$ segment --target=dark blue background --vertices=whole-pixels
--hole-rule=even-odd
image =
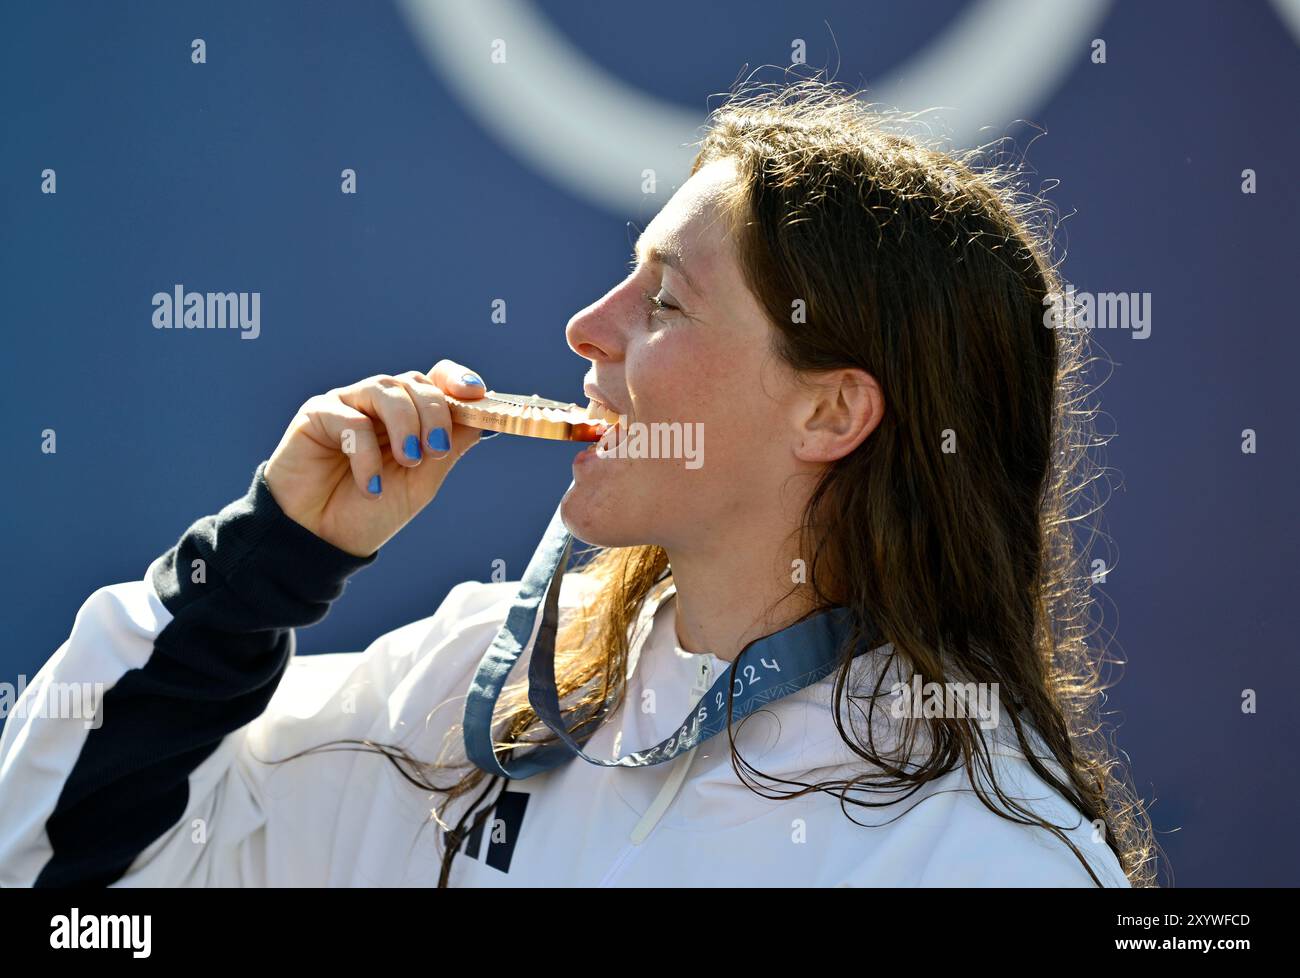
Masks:
[[[7,613],[0,677],[31,676],[67,635],[78,605],[99,585],[138,578],[190,523],[238,496],[306,396],[372,373],[424,369],[446,356],[480,369],[489,386],[579,400],[585,364],[563,342],[565,321],[625,274],[630,214],[609,214],[537,175],[468,116],[421,54],[398,11],[385,4],[7,4],[0,19],[0,196],[6,548],[0,587]],[[1108,64],[1090,65],[1084,44],[1061,89],[1027,117],[1048,130],[1029,157],[1068,221],[1067,279],[1083,290],[1153,293],[1152,337],[1100,336],[1116,368],[1102,395],[1116,435],[1106,454],[1116,489],[1104,513],[1120,559],[1105,588],[1117,652],[1131,661],[1109,704],[1179,885],[1296,883],[1296,768],[1296,364],[1296,94],[1300,87],[1297,44],[1270,3],[1117,4],[1097,34],[1108,41]],[[835,66],[849,84],[880,77],[952,20],[962,5],[660,1],[653,5],[545,4],[546,15],[578,48],[625,81],[698,112],[748,65],[787,61],[791,37],[806,37],[810,64]],[[390,544],[323,623],[301,634],[303,651],[357,650],[384,631],[431,613],[456,581],[488,578],[495,557],[517,578],[568,479],[572,446],[499,437],[473,450],[427,512]],[[150,296],[179,282],[192,289],[261,291],[262,337],[152,329]],[[341,168],[359,171],[360,194],[339,194]],[[489,322],[492,298],[509,300],[509,326]],[[43,168],[58,170],[58,195],[38,192]],[[207,39],[208,64],[190,64],[191,38]],[[1259,194],[1240,193],[1242,169],[1258,171]],[[43,428],[58,430],[58,454],[39,452]],[[1257,429],[1258,454],[1241,454],[1240,431]],[[1258,691],[1258,715],[1240,712],[1242,689]],[[514,489],[508,496],[478,489],[488,478]]]

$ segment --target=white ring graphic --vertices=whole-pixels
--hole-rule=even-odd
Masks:
[[[1273,6],[1295,40],[1300,44],[1300,0],[1272,0]]]
[[[648,198],[641,191],[642,171],[651,168],[664,188],[685,181],[704,117],[636,89],[597,66],[523,0],[397,0],[421,48],[463,104],[487,130],[551,180],[575,194],[620,215],[641,212]],[[906,110],[951,106],[931,115],[957,145],[985,142],[981,127],[993,125],[997,136],[1009,122],[1041,107],[1070,69],[1087,62],[1090,41],[1112,0],[974,0],[950,26],[896,72],[867,88],[867,98]],[[494,64],[489,54],[497,38],[506,43],[506,62]]]

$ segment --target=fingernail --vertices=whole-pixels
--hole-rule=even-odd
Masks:
[[[428,443],[431,448],[436,451],[446,451],[450,449],[450,441],[446,429],[439,427],[430,432],[428,438]]]
[[[381,493],[381,477],[377,474],[370,479],[367,488],[371,494],[377,495]]]
[[[419,460],[421,456],[420,446],[416,435],[412,434],[407,436],[404,442],[403,449],[406,456],[412,460]]]
[[[483,382],[476,374],[470,373],[465,373],[461,379],[461,383],[468,385],[484,386]]]

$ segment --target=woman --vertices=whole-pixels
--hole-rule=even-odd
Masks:
[[[444,396],[481,397],[483,380],[446,359],[429,371],[370,378],[307,400],[244,498],[196,524],[137,581],[98,590],[24,697],[31,706],[59,683],[104,683],[97,727],[34,716],[9,721],[0,748],[0,884],[237,885],[1132,885],[1152,881],[1150,829],[1097,729],[1098,677],[1086,627],[1092,604],[1068,523],[1073,492],[1087,482],[1080,406],[1081,334],[1043,325],[1058,280],[1031,214],[1001,171],[983,172],[890,131],[851,94],[817,82],[739,93],[714,114],[690,178],[641,235],[630,275],[567,324],[567,343],[589,362],[585,392],[621,418],[609,446],[643,425],[685,423],[708,435],[700,461],[584,452],[538,556],[521,582],[457,584],[433,616],[382,635],[361,654],[294,657],[294,627],[320,620],[353,574],[428,503],[479,432],[453,423]],[[689,727],[710,710],[715,689],[726,728],[712,737]],[[598,549],[565,577],[569,532]],[[795,681],[785,657],[825,654]]]

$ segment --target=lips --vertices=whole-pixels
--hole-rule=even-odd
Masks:
[[[601,417],[599,410],[611,413],[616,417],[627,412],[622,411],[602,390],[593,383],[587,382],[584,386],[584,392],[589,399],[588,412],[592,411],[593,406],[598,409],[597,413],[590,414],[592,418]]]

